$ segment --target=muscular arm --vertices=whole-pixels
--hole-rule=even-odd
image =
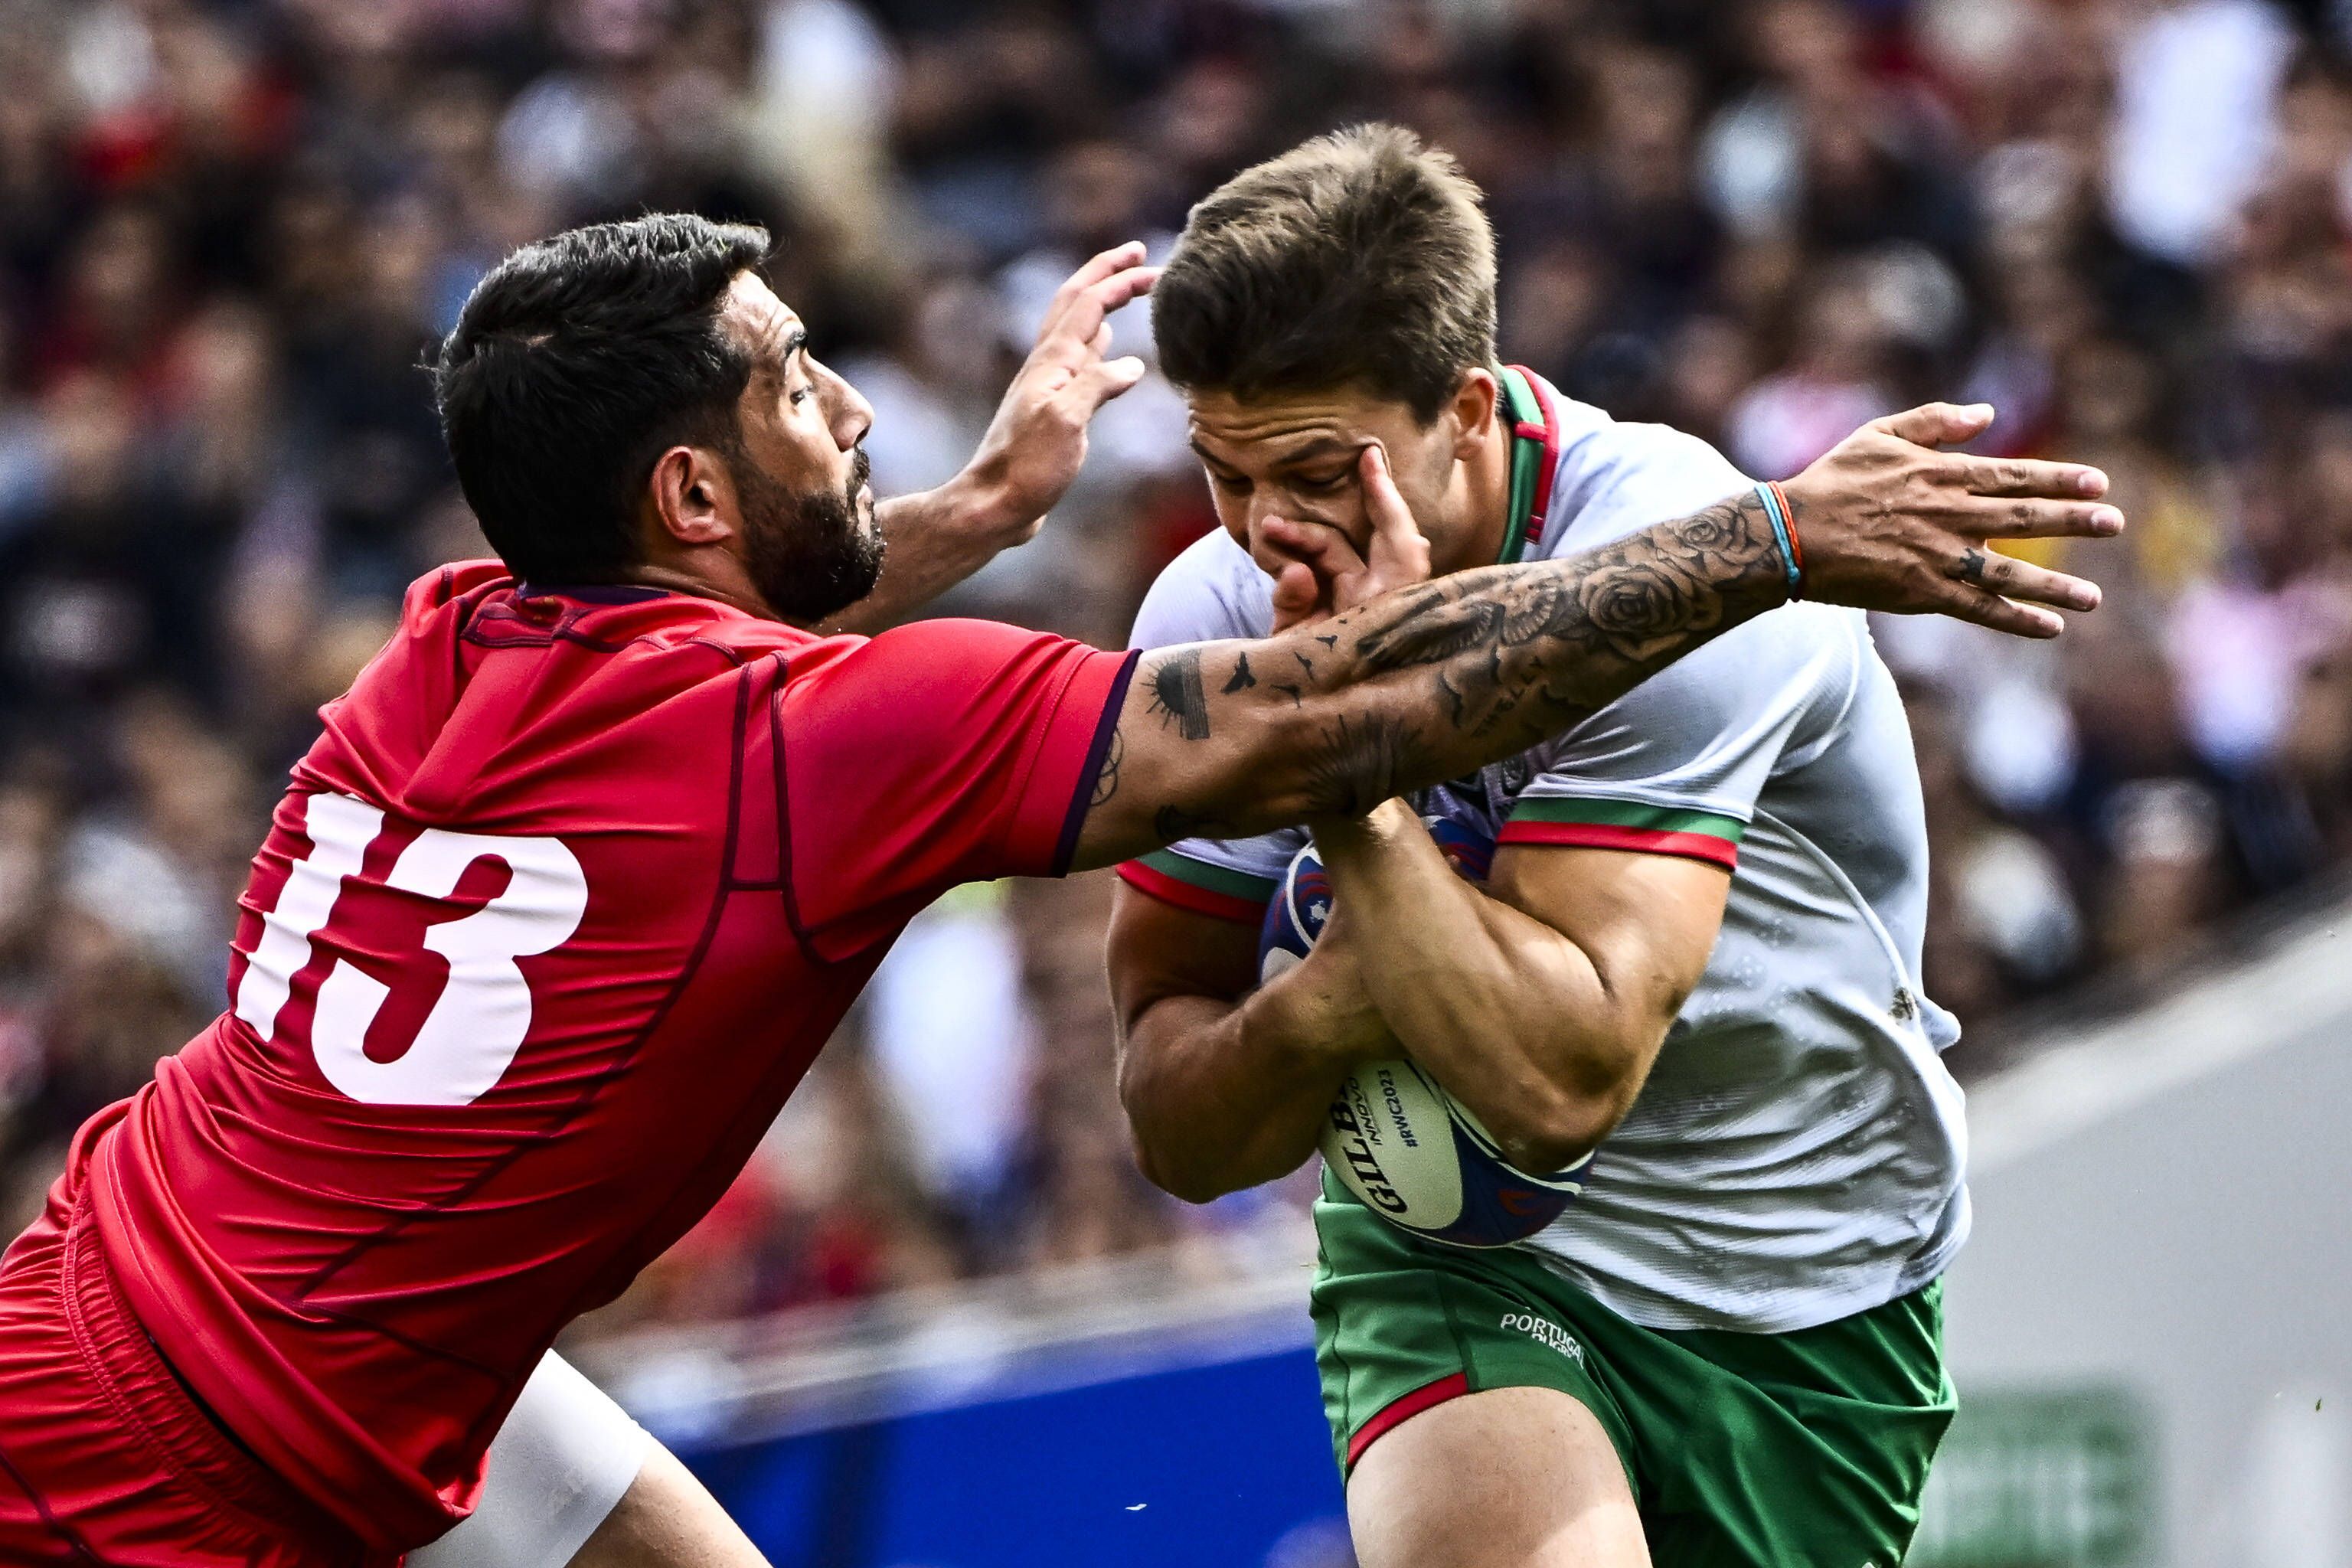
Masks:
[[[1390,796],[1474,771],[1570,726],[1696,647],[1787,600],[1787,563],[1759,502],[1748,491],[1568,560],[1465,572],[1385,594],[1335,617],[1261,640],[1187,645],[1147,656],[1120,715],[1077,847],[1076,865],[1105,865],[1188,837],[1244,837],[1314,817],[1361,814]],[[2106,483],[2098,472],[2065,465],[1977,459],[1917,444],[1971,437],[1990,416],[1933,405],[1867,426],[1786,485],[1806,554],[1805,586],[1811,597],[1874,610],[1948,613],[2024,636],[2057,636],[2061,618],[2021,599],[2088,610],[2099,602],[2095,585],[1981,549],[1986,538],[2112,534],[2123,526],[2119,511],[2092,502]],[[1385,526],[1410,528],[1400,503]]]
[[[1312,958],[1253,996],[1251,934],[1121,889],[1109,941],[1110,978],[1122,1032],[1121,1089],[1144,1167],[1167,1190],[1197,1201],[1284,1173],[1312,1152],[1330,1095],[1357,1059],[1387,1053],[1391,1017],[1365,1025],[1368,970],[1426,964],[1419,936],[1462,924],[1465,961],[1485,972],[1491,1010],[1472,985],[1384,984],[1398,1033],[1532,1166],[1566,1164],[1622,1118],[1706,957],[1720,920],[1727,879],[1701,863],[1568,848],[1506,848],[1485,895],[1453,877],[1415,824],[1380,841],[1328,844],[1350,886]],[[1104,829],[1137,841],[1245,832],[1336,808],[1357,810],[1412,784],[1460,773],[1592,710],[1653,670],[1777,600],[1782,577],[1753,502],[1736,500],[1588,556],[1541,567],[1464,574],[1370,601],[1348,616],[1261,644],[1203,645],[1161,654],[1143,673],[1097,794],[1129,800]],[[2090,584],[2041,574],[1978,547],[1988,537],[2114,533],[2121,515],[2096,504],[2105,476],[2068,465],[1990,462],[1927,449],[1979,433],[1990,412],[1933,405],[1873,424],[1790,483],[1814,597],[1882,610],[1940,610],[2024,635],[2054,636],[2057,619],[2016,599],[2087,608],[2097,602]],[[1235,780],[1183,767],[1219,734],[1254,758]],[[1534,1019],[1538,1026],[1498,1060],[1479,1060],[1478,1045]],[[1359,896],[1395,910],[1378,931],[1347,925]],[[1271,689],[1289,702],[1288,722],[1244,700]],[[1309,687],[1307,673],[1377,689],[1351,708],[1352,685]],[[1355,955],[1359,941],[1390,949],[1381,959]]]
[[[1341,944],[1325,945],[1265,986],[1257,989],[1255,927],[1181,910],[1120,883],[1116,893],[1108,942],[1115,1017],[1118,1026],[1119,1086],[1140,1168],[1155,1185],[1196,1203],[1281,1177],[1298,1167],[1313,1152],[1330,1102],[1355,1062],[1395,1054],[1395,1040],[1370,1005]]]
[[[1656,854],[1562,847],[1504,846],[1485,890],[1454,875],[1417,818],[1394,802],[1361,819],[1318,826],[1317,845],[1334,888],[1334,908],[1350,910],[1352,958],[1367,995],[1405,1051],[1479,1118],[1514,1164],[1536,1173],[1565,1168],[1594,1149],[1630,1110],[1673,1020],[1704,970],[1723,917],[1730,874],[1715,864]]]
[[[1147,655],[1130,689],[1078,847],[1077,865],[1108,865],[1188,837],[1247,837],[1317,816],[1359,815],[1395,795],[1464,774],[1518,752],[1605,705],[1648,674],[1788,597],[1782,557],[1759,502],[1744,495],[1572,559],[1463,573],[1386,595],[1348,614],[1259,641],[1195,644]]]
[[[1362,1061],[1408,1054],[1470,1108],[1517,1165],[1537,1172],[1562,1169],[1599,1144],[1629,1110],[1676,1013],[1704,969],[1721,920],[1729,877],[1716,866],[1664,856],[1584,848],[1505,847],[1484,891],[1454,873],[1412,813],[1391,802],[1360,824],[1323,824],[1318,845],[1335,886],[1334,916],[1308,960],[1255,991],[1256,936],[1250,927],[1180,910],[1121,884],[1107,944],[1119,1049],[1119,1085],[1140,1167],[1158,1186],[1196,1203],[1288,1174],[1313,1152],[1342,1079]]]

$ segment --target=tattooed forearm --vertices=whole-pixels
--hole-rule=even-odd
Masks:
[[[1108,857],[1189,837],[1244,836],[1327,815],[1357,814],[1393,795],[1465,775],[1566,729],[1681,655],[1787,598],[1785,563],[1759,501],[1727,501],[1571,559],[1464,573],[1389,594],[1319,625],[1250,644],[1197,644],[1151,656],[1137,678],[1138,701],[1160,722],[1126,734],[1096,782],[1097,798],[1120,797],[1087,820],[1088,853]],[[1138,786],[1118,792],[1118,771],[1123,758],[1135,759]]]
[[[1433,766],[1425,743],[1399,715],[1368,715],[1357,719],[1341,713],[1302,757],[1307,808],[1313,815],[1357,815],[1405,790],[1421,786]]]
[[[1191,742],[1209,738],[1211,725],[1201,672],[1201,651],[1189,647],[1160,659],[1148,677],[1153,711],[1174,722],[1183,739]]]
[[[1432,584],[1427,594],[1417,594],[1418,603],[1388,625],[1372,628],[1358,640],[1355,650],[1373,670],[1391,670],[1416,665],[1444,664],[1462,655],[1496,644],[1507,614],[1501,605],[1486,601],[1450,602],[1441,585]]]
[[[1758,501],[1734,499],[1570,560],[1460,574],[1393,594],[1327,623],[1312,640],[1333,643],[1332,654],[1315,656],[1300,706],[1328,712],[1299,763],[1305,810],[1362,810],[1391,795],[1467,772],[1522,749],[1591,713],[1672,659],[1786,598],[1785,572],[1774,536]]]
[[[1174,804],[1160,806],[1154,818],[1154,830],[1162,844],[1174,843],[1186,838],[1205,837],[1214,837],[1234,836],[1237,830],[1235,825],[1212,813],[1191,810]]]

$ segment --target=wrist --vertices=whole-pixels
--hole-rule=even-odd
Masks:
[[[1036,520],[1026,515],[1012,489],[1004,463],[984,453],[929,493],[935,519],[959,538],[992,551],[1023,540],[1025,526]]]
[[[1394,1040],[1381,1016],[1362,992],[1350,965],[1339,963],[1330,955],[1311,953],[1303,963],[1251,994],[1243,1006],[1243,1026],[1269,1055],[1278,1057],[1302,1070],[1344,1070],[1366,1061],[1395,1054]]]
[[[1401,834],[1420,828],[1420,818],[1402,798],[1393,797],[1359,816],[1317,819],[1311,827],[1318,852],[1328,867],[1334,858],[1346,858],[1370,853],[1396,841]]]
[[[1803,590],[1803,560],[1801,543],[1798,534],[1795,504],[1780,482],[1767,481],[1755,485],[1753,493],[1763,510],[1774,540],[1789,600],[1801,599]]]

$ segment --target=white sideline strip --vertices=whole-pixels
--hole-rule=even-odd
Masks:
[[[1986,1080],[1969,1092],[1971,1176],[1987,1173],[2100,1122],[2236,1064],[2291,1043],[2316,1027],[2352,1016],[2352,942],[2338,933],[2352,929],[2352,909],[2339,908],[2319,913],[2281,937],[2274,948],[2165,1000],[2095,1026],[2043,1039],[2030,1060]]]
[[[1188,1249],[1201,1262],[1199,1245],[1064,1267],[1045,1275],[922,1289],[860,1306],[804,1308],[742,1323],[636,1332],[579,1352],[586,1369],[639,1420],[675,1439],[704,1431],[773,1435],[1060,1389],[1293,1348],[1310,1342],[1306,1302],[1314,1247],[1302,1216],[1281,1216],[1250,1233],[1210,1242],[1223,1278],[1204,1280],[1181,1265]]]

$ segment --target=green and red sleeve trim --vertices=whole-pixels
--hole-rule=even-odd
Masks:
[[[1523,844],[1609,848],[1685,857],[1736,869],[1738,846],[1747,825],[1734,816],[1689,808],[1602,798],[1522,796],[1498,837],[1498,845]]]
[[[1119,865],[1118,875],[1140,892],[1181,909],[1215,918],[1257,926],[1277,891],[1277,880],[1205,863],[1170,850],[1162,850]]]

